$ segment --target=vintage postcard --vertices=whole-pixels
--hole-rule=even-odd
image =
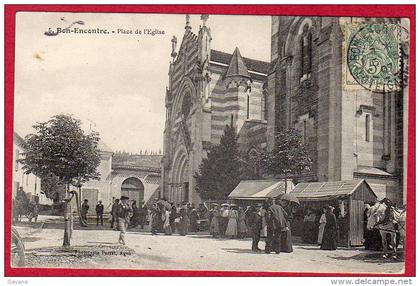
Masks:
[[[98,275],[138,275],[243,275],[259,273],[263,275],[412,275],[414,271],[414,156],[413,117],[414,65],[413,44],[414,6],[395,6],[390,18],[386,14],[390,7],[372,6],[373,16],[362,6],[341,7],[340,17],[322,7],[303,8],[291,5],[283,9],[254,6],[255,15],[244,12],[246,7],[226,11],[222,6],[191,13],[184,7],[102,7],[21,8],[9,7],[9,17],[14,23],[5,33],[10,50],[6,81],[6,110],[9,115],[7,142],[6,221],[6,270],[9,275],[84,275],[84,271],[95,269]]]

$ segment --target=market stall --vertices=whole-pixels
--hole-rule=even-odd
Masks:
[[[239,205],[248,205],[254,202],[260,202],[265,200],[268,198],[275,198],[285,193],[290,193],[294,186],[291,180],[287,180],[287,187],[285,180],[274,179],[272,180],[242,180],[233,191],[229,194],[228,199],[235,202]]]
[[[363,245],[364,225],[364,216],[365,204],[371,202],[376,202],[377,196],[366,181],[362,180],[350,180],[327,182],[299,183],[295,187],[290,193],[299,199],[301,206],[319,211],[324,207],[328,205],[334,206],[339,230],[338,237],[338,244],[341,246],[358,246]]]

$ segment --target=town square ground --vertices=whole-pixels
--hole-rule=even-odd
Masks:
[[[318,246],[294,242],[294,253],[268,254],[251,252],[251,239],[231,239],[213,238],[206,233],[201,233],[184,236],[174,235],[170,236],[162,235],[152,235],[147,231],[131,230],[126,235],[127,246],[122,246],[117,243],[119,232],[109,228],[109,224],[97,227],[95,222],[86,228],[82,228],[75,224],[70,250],[65,250],[61,248],[63,237],[63,222],[61,218],[41,216],[36,224],[20,223],[15,226],[20,233],[24,241],[26,253],[26,267],[82,268],[87,269],[110,268],[116,269],[203,270],[234,271],[291,272],[350,273],[401,273],[404,269],[404,259],[394,260],[382,259],[380,252],[366,251],[362,248],[340,248],[336,251],[330,251],[320,250]],[[260,248],[264,248],[264,239],[260,243]]]

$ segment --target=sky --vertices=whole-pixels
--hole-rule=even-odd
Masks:
[[[168,73],[171,49],[171,39],[174,34],[178,39],[178,49],[181,43],[185,25],[185,15],[143,14],[21,12],[17,14],[16,29],[15,89],[14,106],[14,129],[22,136],[34,132],[32,125],[38,122],[44,122],[56,114],[71,114],[82,121],[84,130],[94,129],[99,132],[102,141],[114,151],[121,150],[136,153],[142,150],[157,150],[162,149],[165,118],[165,90],[168,83]],[[243,57],[269,61],[270,56],[271,18],[264,16],[237,16],[211,15],[206,25],[211,29],[212,37],[211,48],[230,53],[238,46]],[[75,21],[83,21],[84,25],[75,24],[73,27],[115,30],[115,34],[60,34],[56,36],[47,36],[43,34],[50,28],[55,31],[57,27],[65,28]],[[164,31],[163,35],[143,35],[134,34],[136,29],[148,29]],[[190,19],[193,32],[197,34],[201,22],[200,15],[191,15]],[[118,33],[118,29],[132,30],[133,34]]]

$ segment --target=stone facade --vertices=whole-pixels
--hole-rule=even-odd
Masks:
[[[118,198],[122,195],[128,196],[132,200],[136,200],[138,207],[140,202],[144,201],[146,203],[150,202],[153,198],[161,197],[160,189],[161,173],[161,167],[162,155],[156,154],[132,154],[125,156],[117,153],[113,159],[111,179],[112,177],[111,190],[112,197]]]
[[[100,176],[100,180],[91,180],[85,183],[81,189],[81,200],[88,199],[90,207],[88,215],[95,215],[95,207],[100,199],[105,207],[105,212],[111,211],[112,202],[123,195],[127,196],[132,200],[136,200],[138,206],[141,201],[147,202],[156,197],[160,197],[159,189],[161,172],[161,166],[162,155],[154,154],[152,155],[119,153],[115,153],[101,141],[98,147],[100,149],[101,161],[98,170]],[[73,208],[76,209],[75,200],[73,200]],[[77,190],[74,186],[72,189]]]
[[[166,120],[164,134],[164,154],[162,172],[162,186],[163,196],[169,200],[176,202],[187,201],[198,203],[200,199],[195,189],[194,175],[197,171],[202,160],[206,155],[206,151],[211,144],[218,144],[224,132],[225,126],[229,124],[236,126],[239,134],[249,134],[253,132],[260,139],[254,140],[245,139],[240,137],[239,141],[245,143],[240,146],[245,152],[265,147],[266,117],[266,82],[269,63],[246,58],[242,56],[237,47],[232,54],[210,49],[212,37],[210,28],[206,26],[207,15],[202,15],[203,24],[196,36],[191,30],[187,15],[187,21],[183,38],[178,53],[176,49],[177,41],[174,37],[172,43],[173,50],[171,55],[173,59],[169,68],[169,83],[166,96]]]
[[[362,21],[377,21],[372,19],[325,17],[304,17],[272,16],[271,60],[267,86],[268,97],[267,134],[268,149],[274,146],[274,133],[279,130],[293,127],[301,131],[314,163],[310,173],[302,177],[299,181],[335,181],[364,177],[380,197],[386,196],[400,204],[403,199],[403,138],[406,126],[403,113],[407,106],[403,98],[404,91],[383,94],[372,92],[360,86],[352,89],[346,88],[344,83],[346,71],[346,25]],[[396,23],[395,19],[384,20]]]

